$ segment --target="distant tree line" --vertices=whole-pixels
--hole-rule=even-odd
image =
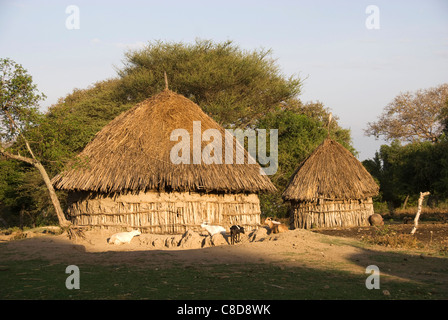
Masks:
[[[377,122],[369,124],[365,134],[377,137],[381,136],[390,141],[390,145],[382,145],[380,149],[372,159],[365,160],[363,164],[377,180],[380,186],[380,194],[377,200],[388,203],[392,209],[406,204],[411,204],[417,200],[419,193],[427,191],[431,193],[428,202],[431,206],[435,206],[441,201],[448,199],[448,84],[443,84],[437,87],[399,94],[385,109]]]

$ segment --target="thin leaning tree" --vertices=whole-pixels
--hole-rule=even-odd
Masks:
[[[67,230],[72,237],[74,231],[70,229],[71,223],[66,219],[55,191],[46,170],[34,153],[27,138],[24,133],[27,128],[37,125],[40,114],[38,107],[39,101],[45,99],[45,95],[41,93],[37,90],[37,86],[33,83],[32,78],[22,66],[7,58],[6,59],[0,58],[0,155],[10,159],[21,161],[33,166],[38,170],[43,179],[47,188],[60,225],[63,229]],[[21,139],[28,154],[25,156],[13,152],[11,146],[20,141]]]
[[[416,215],[414,219],[414,226],[410,233],[410,234],[414,235],[418,227],[418,223],[420,215],[421,214],[424,197],[430,195],[430,192],[420,192],[420,196],[418,202],[418,209]]]

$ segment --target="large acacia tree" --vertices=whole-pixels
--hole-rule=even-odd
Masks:
[[[245,51],[231,41],[218,43],[208,40],[198,40],[192,43],[154,41],[149,43],[142,49],[125,52],[122,67],[116,67],[118,77],[99,82],[86,89],[76,89],[70,94],[62,98],[54,105],[50,107],[39,129],[45,137],[36,137],[40,142],[36,147],[36,152],[42,154],[42,158],[48,159],[53,172],[59,171],[63,163],[79,152],[101,128],[125,110],[165,89],[164,73],[166,72],[170,89],[191,99],[216,121],[226,128],[241,128],[254,127],[258,119],[262,118],[274,110],[280,103],[294,99],[300,94],[301,80],[296,76],[287,77],[283,75],[270,50]]]
[[[223,126],[234,126],[242,128],[252,124],[271,110],[280,102],[293,98],[300,93],[301,83],[300,79],[294,76],[286,78],[280,71],[279,67],[271,55],[271,51],[262,49],[250,51],[244,51],[231,41],[220,43],[215,43],[209,40],[197,40],[194,44],[176,43],[156,41],[148,44],[143,49],[127,52],[125,56],[124,67],[118,71],[122,79],[122,90],[127,99],[134,100],[140,100],[148,97],[163,89],[164,85],[164,72],[167,73],[170,89],[179,93],[194,101],[207,113]]]

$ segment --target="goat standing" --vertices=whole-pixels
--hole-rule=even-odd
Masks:
[[[241,233],[245,234],[245,232],[244,228],[238,225],[234,225],[230,227],[231,242],[232,246],[235,242],[237,242],[241,241]]]
[[[225,233],[226,235],[226,231],[224,227],[220,226],[209,225],[206,221],[201,224],[201,227],[206,229],[209,233],[211,237],[212,236],[215,234],[220,233],[224,235]]]

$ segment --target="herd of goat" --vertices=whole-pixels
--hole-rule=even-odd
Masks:
[[[137,230],[132,230],[134,231],[117,233],[113,235],[108,239],[108,243],[118,245],[124,243],[130,243],[134,236],[137,236],[141,234],[141,232]],[[269,227],[271,233],[280,233],[288,231],[289,228],[286,225],[274,220],[270,217],[266,218],[264,223]],[[236,225],[232,225],[230,228],[230,236],[232,245],[237,242],[241,241],[241,234],[245,234],[244,226]],[[206,221],[201,224],[202,228],[206,229],[210,236],[220,233],[224,235],[227,233],[225,228],[221,226],[215,225],[209,225],[207,221]],[[376,214],[371,215],[368,220],[370,225],[375,226],[381,226],[385,224],[381,215],[374,213]]]
[[[122,232],[114,234],[108,239],[108,243],[117,245],[126,243],[130,243],[134,236],[138,236],[142,233],[138,230],[134,230],[129,232]],[[268,225],[272,233],[281,233],[286,231],[289,229],[286,225],[274,220],[270,217],[265,219],[265,224]],[[236,225],[232,225],[230,228],[230,237],[232,245],[236,243],[241,241],[241,234],[245,234],[244,226]],[[206,229],[210,236],[220,233],[224,235],[227,233],[225,228],[221,226],[215,225],[209,225],[208,222],[203,222],[201,225],[202,228]]]

